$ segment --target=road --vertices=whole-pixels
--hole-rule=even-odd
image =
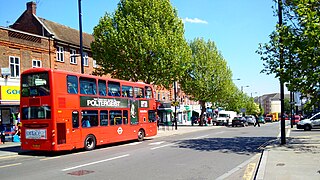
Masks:
[[[257,164],[261,150],[260,147],[265,145],[269,142],[276,139],[280,131],[278,123],[264,124],[260,128],[251,126],[247,127],[226,127],[189,133],[185,134],[155,138],[150,138],[142,142],[129,142],[101,147],[92,151],[81,151],[63,153],[48,155],[44,153],[30,152],[22,154],[10,156],[0,157],[0,171],[1,179],[30,179],[34,180],[39,179],[71,179],[76,178],[93,179],[93,178],[118,180],[119,179],[151,179],[155,180],[170,179],[240,179],[253,173],[253,169]]]

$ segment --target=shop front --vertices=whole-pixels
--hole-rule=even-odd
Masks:
[[[5,131],[10,133],[15,131],[15,127],[20,120],[19,108],[20,102],[20,87],[18,86],[0,86],[0,121],[1,129]]]
[[[159,117],[159,124],[162,125],[171,125],[172,121],[172,112],[173,112],[171,108],[171,103],[164,103],[160,102],[157,108],[157,114]]]

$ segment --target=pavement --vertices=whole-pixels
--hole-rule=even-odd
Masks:
[[[259,154],[259,160],[252,176],[244,179],[267,180],[298,180],[302,179],[311,180],[320,180],[320,133],[315,133],[310,136],[291,137],[287,138],[285,145],[280,145],[280,141],[275,141],[264,147],[261,154]],[[160,127],[157,134],[154,138],[177,135],[187,133],[211,129],[221,128],[221,126],[178,126],[176,131],[174,127],[170,127]],[[0,144],[0,161],[7,156],[16,156],[21,152],[20,147],[20,143],[14,142],[7,142],[4,144]],[[249,166],[253,163],[247,162]]]

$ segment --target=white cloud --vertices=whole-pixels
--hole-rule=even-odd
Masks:
[[[195,23],[208,24],[208,22],[207,21],[196,18],[190,19],[192,18],[185,17],[187,18],[182,19],[184,23],[188,22],[191,23]]]

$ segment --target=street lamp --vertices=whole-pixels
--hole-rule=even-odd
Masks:
[[[251,98],[253,94],[253,93],[256,94],[257,94],[257,92],[251,92]]]
[[[239,78],[235,79],[231,79],[234,80],[242,80]]]
[[[82,19],[81,4],[81,0],[78,0],[79,16],[79,27],[80,35],[79,33],[80,39],[80,48],[81,64],[81,72],[83,75],[84,71],[84,65],[83,50],[83,46],[82,31]]]
[[[245,87],[249,87],[249,85],[245,86],[241,86],[241,92],[243,92],[243,88]]]

